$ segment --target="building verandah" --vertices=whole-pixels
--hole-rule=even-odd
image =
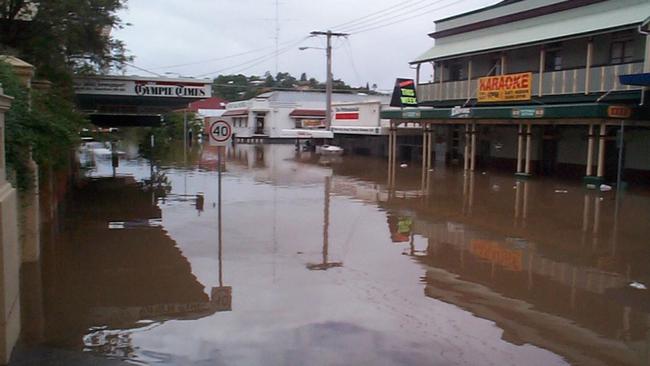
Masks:
[[[420,129],[423,172],[431,169],[432,161],[444,161],[461,166],[467,171],[490,168],[509,170],[521,178],[539,175],[567,178],[584,178],[585,183],[592,184],[614,180],[618,169],[618,154],[622,153],[622,168],[625,180],[635,183],[650,184],[650,155],[647,150],[650,140],[650,122],[645,109],[598,103],[588,104],[502,107],[448,108],[423,108],[381,112],[383,117],[391,120],[388,157],[390,178],[398,161],[398,138],[406,125]],[[442,139],[446,139],[444,152],[439,150],[439,144],[431,145]],[[443,129],[442,137],[434,132]],[[446,158],[439,159],[442,152]]]

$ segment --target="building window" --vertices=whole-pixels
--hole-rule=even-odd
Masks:
[[[449,67],[449,72],[450,74],[449,81],[454,81],[465,80],[467,77],[465,68],[462,62],[457,61],[452,63]]]
[[[612,42],[610,50],[610,64],[618,64],[631,62],[633,58],[633,44],[632,40],[622,40],[618,41]]]
[[[559,43],[555,43],[548,46],[545,54],[545,66],[544,71],[549,72],[555,71],[562,70],[562,63],[561,46]]]
[[[488,74],[488,76],[492,76],[501,75],[502,71],[501,70],[501,58],[499,57],[493,57],[490,62],[491,68]]]

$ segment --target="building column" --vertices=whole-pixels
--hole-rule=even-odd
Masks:
[[[606,126],[604,123],[601,123],[600,128],[599,141],[598,160],[597,173],[597,177],[601,179],[604,177],[605,163],[605,148]]]
[[[468,71],[467,75],[468,80],[467,87],[467,99],[473,98],[472,97],[472,65],[473,67],[471,57],[468,61]]]
[[[469,124],[465,124],[465,130],[464,151],[464,169],[465,171],[469,170],[470,149],[470,135]]]
[[[521,173],[523,172],[523,136],[523,125],[519,123],[518,130],[518,139],[517,160],[517,164],[516,173],[520,174]]]
[[[585,89],[584,94],[587,95],[589,94],[590,84],[590,71],[592,63],[593,55],[593,39],[590,38],[588,42],[587,49],[586,61],[585,72]]]
[[[422,126],[422,163],[422,173],[421,190],[424,192],[425,185],[427,173],[428,147],[428,140],[429,136],[428,135],[427,128],[423,123]]]
[[[470,152],[471,157],[470,166],[470,170],[473,171],[475,170],[476,154],[476,133],[477,135],[476,127],[476,123],[474,122],[472,123],[471,138],[471,154]]]
[[[0,296],[0,364],[7,364],[20,333],[20,299],[19,284],[21,259],[18,238],[18,226],[17,195],[16,191],[6,179],[5,150],[5,130],[4,115],[11,105],[12,98],[4,95],[0,86],[0,267],[0,287],[1,291]]]
[[[538,91],[538,95],[539,97],[543,96],[543,78],[545,66],[545,61],[546,51],[544,47],[542,46],[540,50],[539,63],[539,70]]]
[[[530,165],[531,161],[532,137],[532,124],[528,124],[527,126],[526,139],[526,144],[525,165],[525,172],[526,176],[531,174],[531,169]]]
[[[388,157],[387,164],[387,175],[388,185],[391,186],[392,184],[391,177],[392,179],[393,146],[393,122],[391,121],[389,125],[388,142],[388,149],[387,153]]]
[[[591,177],[593,173],[593,162],[594,140],[594,127],[591,123],[589,126],[588,133],[588,142],[586,170],[586,177]]]

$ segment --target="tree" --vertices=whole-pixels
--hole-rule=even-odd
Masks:
[[[300,77],[300,81],[302,82],[306,82],[307,80],[307,74],[303,72]]]
[[[125,6],[127,0],[0,0],[0,52],[12,53],[36,66],[39,75],[56,83],[69,80],[72,73],[98,73],[112,67],[119,69],[131,59],[126,53],[124,43],[111,37],[112,28],[122,28],[122,23],[116,13]]]

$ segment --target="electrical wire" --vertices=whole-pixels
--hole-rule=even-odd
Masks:
[[[398,8],[402,9],[413,5],[407,3],[411,3],[415,0],[407,0],[401,2],[397,4],[374,12],[351,20],[331,27],[333,29],[343,29],[346,27],[353,26],[379,16],[383,16],[384,13],[390,12],[394,9]],[[421,3],[428,0],[420,0],[415,3]]]
[[[357,30],[350,34],[358,34],[363,33],[374,30],[379,29],[413,19],[432,13],[433,13],[465,1],[466,0],[457,0],[452,2],[434,9],[418,14],[380,25],[363,29]]]
[[[353,56],[352,55],[351,44],[348,38],[346,36],[345,41],[344,45],[347,47],[344,47],[349,58],[350,63],[357,79],[357,83],[361,85],[362,85],[362,78],[361,78],[357,68],[356,67]]]
[[[424,1],[419,1],[408,6],[386,14],[380,16],[375,19],[368,19],[362,22],[348,26],[343,28],[343,31],[348,32],[352,32],[357,29],[363,28],[374,25],[379,24],[383,22],[390,21],[394,19],[399,17],[416,13],[433,6],[439,3],[444,0],[438,0],[431,2],[431,0]],[[415,8],[413,7],[421,4],[427,2],[429,3]]]
[[[244,67],[241,71],[245,70],[249,68],[257,65],[268,60],[268,59],[276,56],[276,52],[274,49],[273,51],[262,56],[254,58],[244,62],[217,70],[210,72],[197,75],[197,77],[202,77],[217,74],[225,71],[239,68]],[[291,43],[277,51],[277,55],[285,53],[304,41],[311,37],[308,36]]]

